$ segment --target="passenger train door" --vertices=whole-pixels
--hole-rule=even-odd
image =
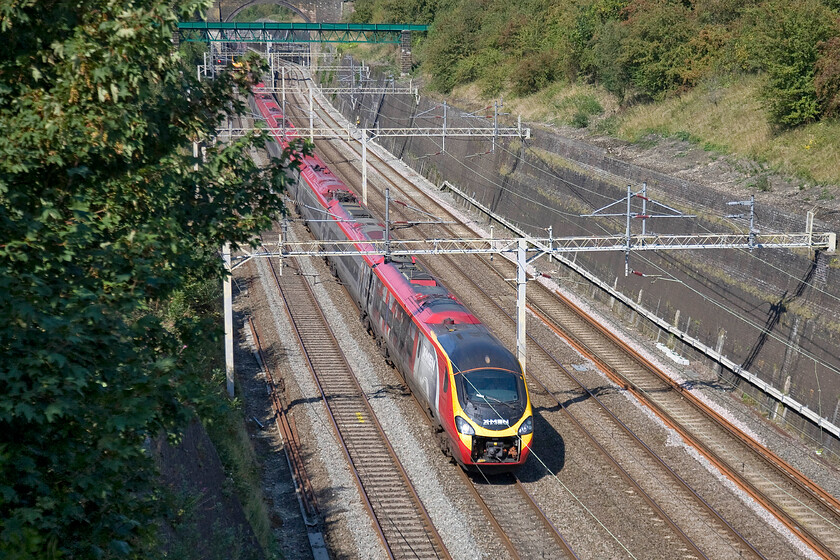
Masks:
[[[361,307],[371,319],[373,322],[373,310],[376,305],[375,296],[379,282],[378,278],[373,270],[365,264],[362,274],[363,276],[360,300],[361,298]]]
[[[362,311],[367,313],[368,307],[368,299],[371,289],[372,277],[373,275],[371,270],[363,259],[359,258],[359,273],[360,277],[359,282],[359,299],[358,304]]]
[[[437,390],[438,386],[437,381],[437,358],[433,346],[425,336],[420,338],[420,344],[418,350],[418,354],[415,364],[413,377],[418,388],[423,394],[424,398],[437,418]]]

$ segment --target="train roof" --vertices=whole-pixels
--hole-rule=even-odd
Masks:
[[[438,338],[459,371],[479,367],[497,367],[520,372],[516,358],[506,350],[485,326],[432,275],[416,262],[414,256],[394,256],[387,260],[380,256],[363,256],[369,265],[415,319]],[[348,239],[355,241],[358,249],[370,248],[365,241],[381,241],[384,236],[384,224],[372,215],[350,188],[339,179],[317,155],[304,157],[301,173],[323,206],[336,220]],[[260,94],[258,102],[265,107],[270,127],[275,127],[284,117],[272,95]],[[290,137],[294,136],[294,128],[289,122]],[[395,241],[394,246],[399,248],[399,242]]]
[[[370,265],[374,267],[377,275],[388,284],[391,290],[402,302],[405,308],[420,322],[428,325],[441,324],[480,324],[479,320],[460,302],[432,275],[419,264],[413,256],[400,255],[391,257],[387,260],[380,256],[366,257]],[[373,217],[366,208],[359,203],[354,194],[345,188],[340,190],[328,189],[324,198],[325,206],[340,221],[340,225],[349,238],[359,241],[359,248],[364,248],[364,241],[381,241],[384,236],[384,225]],[[395,241],[393,246],[400,247],[399,242]]]
[[[514,355],[508,350],[488,331],[484,325],[480,325],[470,328],[465,328],[456,326],[445,329],[435,328],[438,341],[447,353],[453,365],[453,371],[456,373],[475,369],[490,368],[509,370],[518,373],[522,373],[518,361]]]

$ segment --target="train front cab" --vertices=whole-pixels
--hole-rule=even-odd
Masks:
[[[511,471],[524,464],[530,451],[533,434],[534,421],[526,381],[513,355],[508,357],[514,360],[503,360],[508,367],[491,367],[486,365],[460,370],[449,363],[449,375],[453,390],[451,398],[454,427],[452,434],[451,451],[456,461],[468,470],[481,470],[489,473]]]

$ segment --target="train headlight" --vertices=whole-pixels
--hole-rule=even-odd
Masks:
[[[529,416],[520,426],[518,430],[518,435],[525,435],[533,433],[533,417]]]
[[[459,416],[455,416],[455,421],[458,432],[464,435],[474,435],[475,431],[471,425],[463,418]]]

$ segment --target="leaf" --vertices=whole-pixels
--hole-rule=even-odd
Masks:
[[[44,412],[47,422],[52,422],[58,417],[62,415],[63,411],[63,407],[57,403],[50,403],[46,408]]]

